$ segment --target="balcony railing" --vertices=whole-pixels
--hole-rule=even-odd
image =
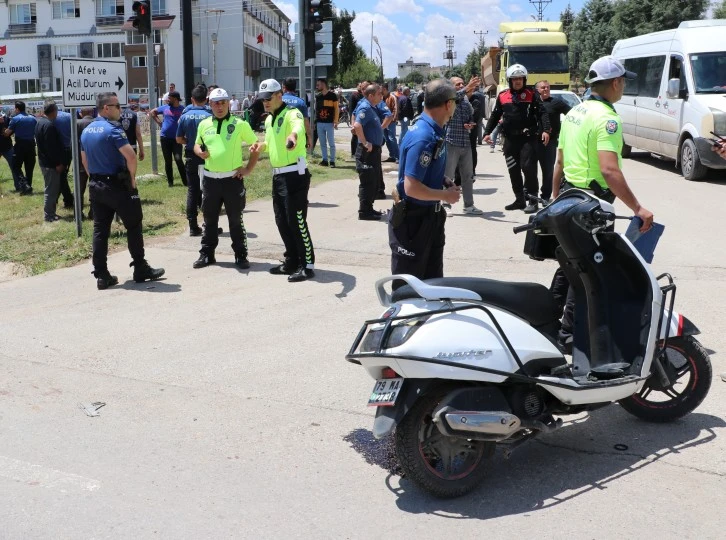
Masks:
[[[36,23],[26,23],[24,24],[9,24],[8,29],[10,35],[29,34],[36,34]]]
[[[125,22],[125,18],[123,14],[119,15],[101,16],[96,16],[96,26],[120,26]]]

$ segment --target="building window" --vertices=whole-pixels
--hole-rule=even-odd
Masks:
[[[28,94],[37,93],[41,92],[41,88],[40,79],[23,79],[21,80],[14,80],[14,89],[16,94]]]
[[[98,43],[97,46],[97,58],[118,58],[124,56],[124,45],[121,43]]]
[[[152,16],[159,15],[163,15],[167,14],[166,7],[166,0],[151,0]]]
[[[62,90],[62,82],[61,78],[56,78],[55,81],[55,88],[56,92],[61,92]]]
[[[36,13],[36,3],[26,3],[24,4],[13,4],[9,5],[10,19],[10,24],[29,24],[37,22]]]
[[[75,58],[80,57],[80,45],[76,44],[65,44],[63,45],[56,45],[54,48],[54,56],[57,61],[63,58]]]
[[[61,0],[52,2],[52,19],[65,19],[80,18],[80,13],[79,0]]]
[[[147,94],[148,92],[148,88],[132,88],[131,94]]]
[[[111,16],[120,15],[124,15],[124,0],[96,0],[96,16],[104,17]]]
[[[145,56],[133,56],[132,59],[132,67],[135,68],[143,68],[147,67],[147,57]]]
[[[135,31],[128,31],[126,39],[126,45],[135,45],[146,44],[146,36],[142,35]],[[161,44],[161,30],[154,30],[154,44]]]

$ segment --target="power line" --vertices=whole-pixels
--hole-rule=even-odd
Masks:
[[[551,0],[529,0],[530,4],[534,5],[537,10],[537,21],[543,21],[543,14],[544,10],[551,2]]]
[[[449,70],[453,69],[453,60],[457,58],[457,53],[453,50],[455,37],[453,36],[444,36],[446,41],[446,51],[444,51],[443,56],[444,59],[449,61]]]

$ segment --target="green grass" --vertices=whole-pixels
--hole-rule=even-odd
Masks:
[[[43,178],[37,163],[33,179],[34,195],[23,197],[11,192],[14,188],[8,164],[3,158],[0,162],[0,262],[20,264],[22,273],[34,275],[58,268],[75,265],[91,256],[92,222],[84,220],[81,238],[77,237],[73,211],[62,209],[62,199],[57,211],[63,220],[53,223],[44,223],[43,218]],[[186,195],[187,190],[176,175],[175,166],[175,186],[169,189],[165,177],[160,176],[138,181],[144,216],[144,235],[146,239],[180,234],[187,225],[185,213]],[[248,201],[271,197],[271,170],[267,155],[263,155],[251,176],[245,179]],[[344,161],[349,155],[339,151],[339,168],[332,169],[315,165],[310,166],[313,184],[333,180],[357,177],[352,163]],[[122,225],[113,223],[109,243],[110,252],[126,248],[126,234]],[[151,151],[147,148],[145,161],[139,163],[138,176],[151,174]],[[159,170],[163,173],[163,158],[160,148],[158,154]],[[84,214],[88,209],[88,196],[86,192]]]

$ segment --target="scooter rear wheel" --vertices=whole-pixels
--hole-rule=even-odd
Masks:
[[[438,405],[452,388],[438,390],[420,398],[396,428],[395,449],[399,463],[406,476],[426,491],[440,498],[452,498],[461,496],[473,490],[480,484],[487,472],[487,463],[494,450],[494,443],[443,436],[432,420],[432,414]]]
[[[662,364],[672,384],[664,388],[657,375],[653,374],[638,393],[619,401],[620,405],[627,411],[637,417],[650,422],[670,422],[686,415],[694,410],[705,398],[710,388],[712,377],[712,369],[708,353],[693,336],[680,336],[669,339],[665,353],[666,361]]]

